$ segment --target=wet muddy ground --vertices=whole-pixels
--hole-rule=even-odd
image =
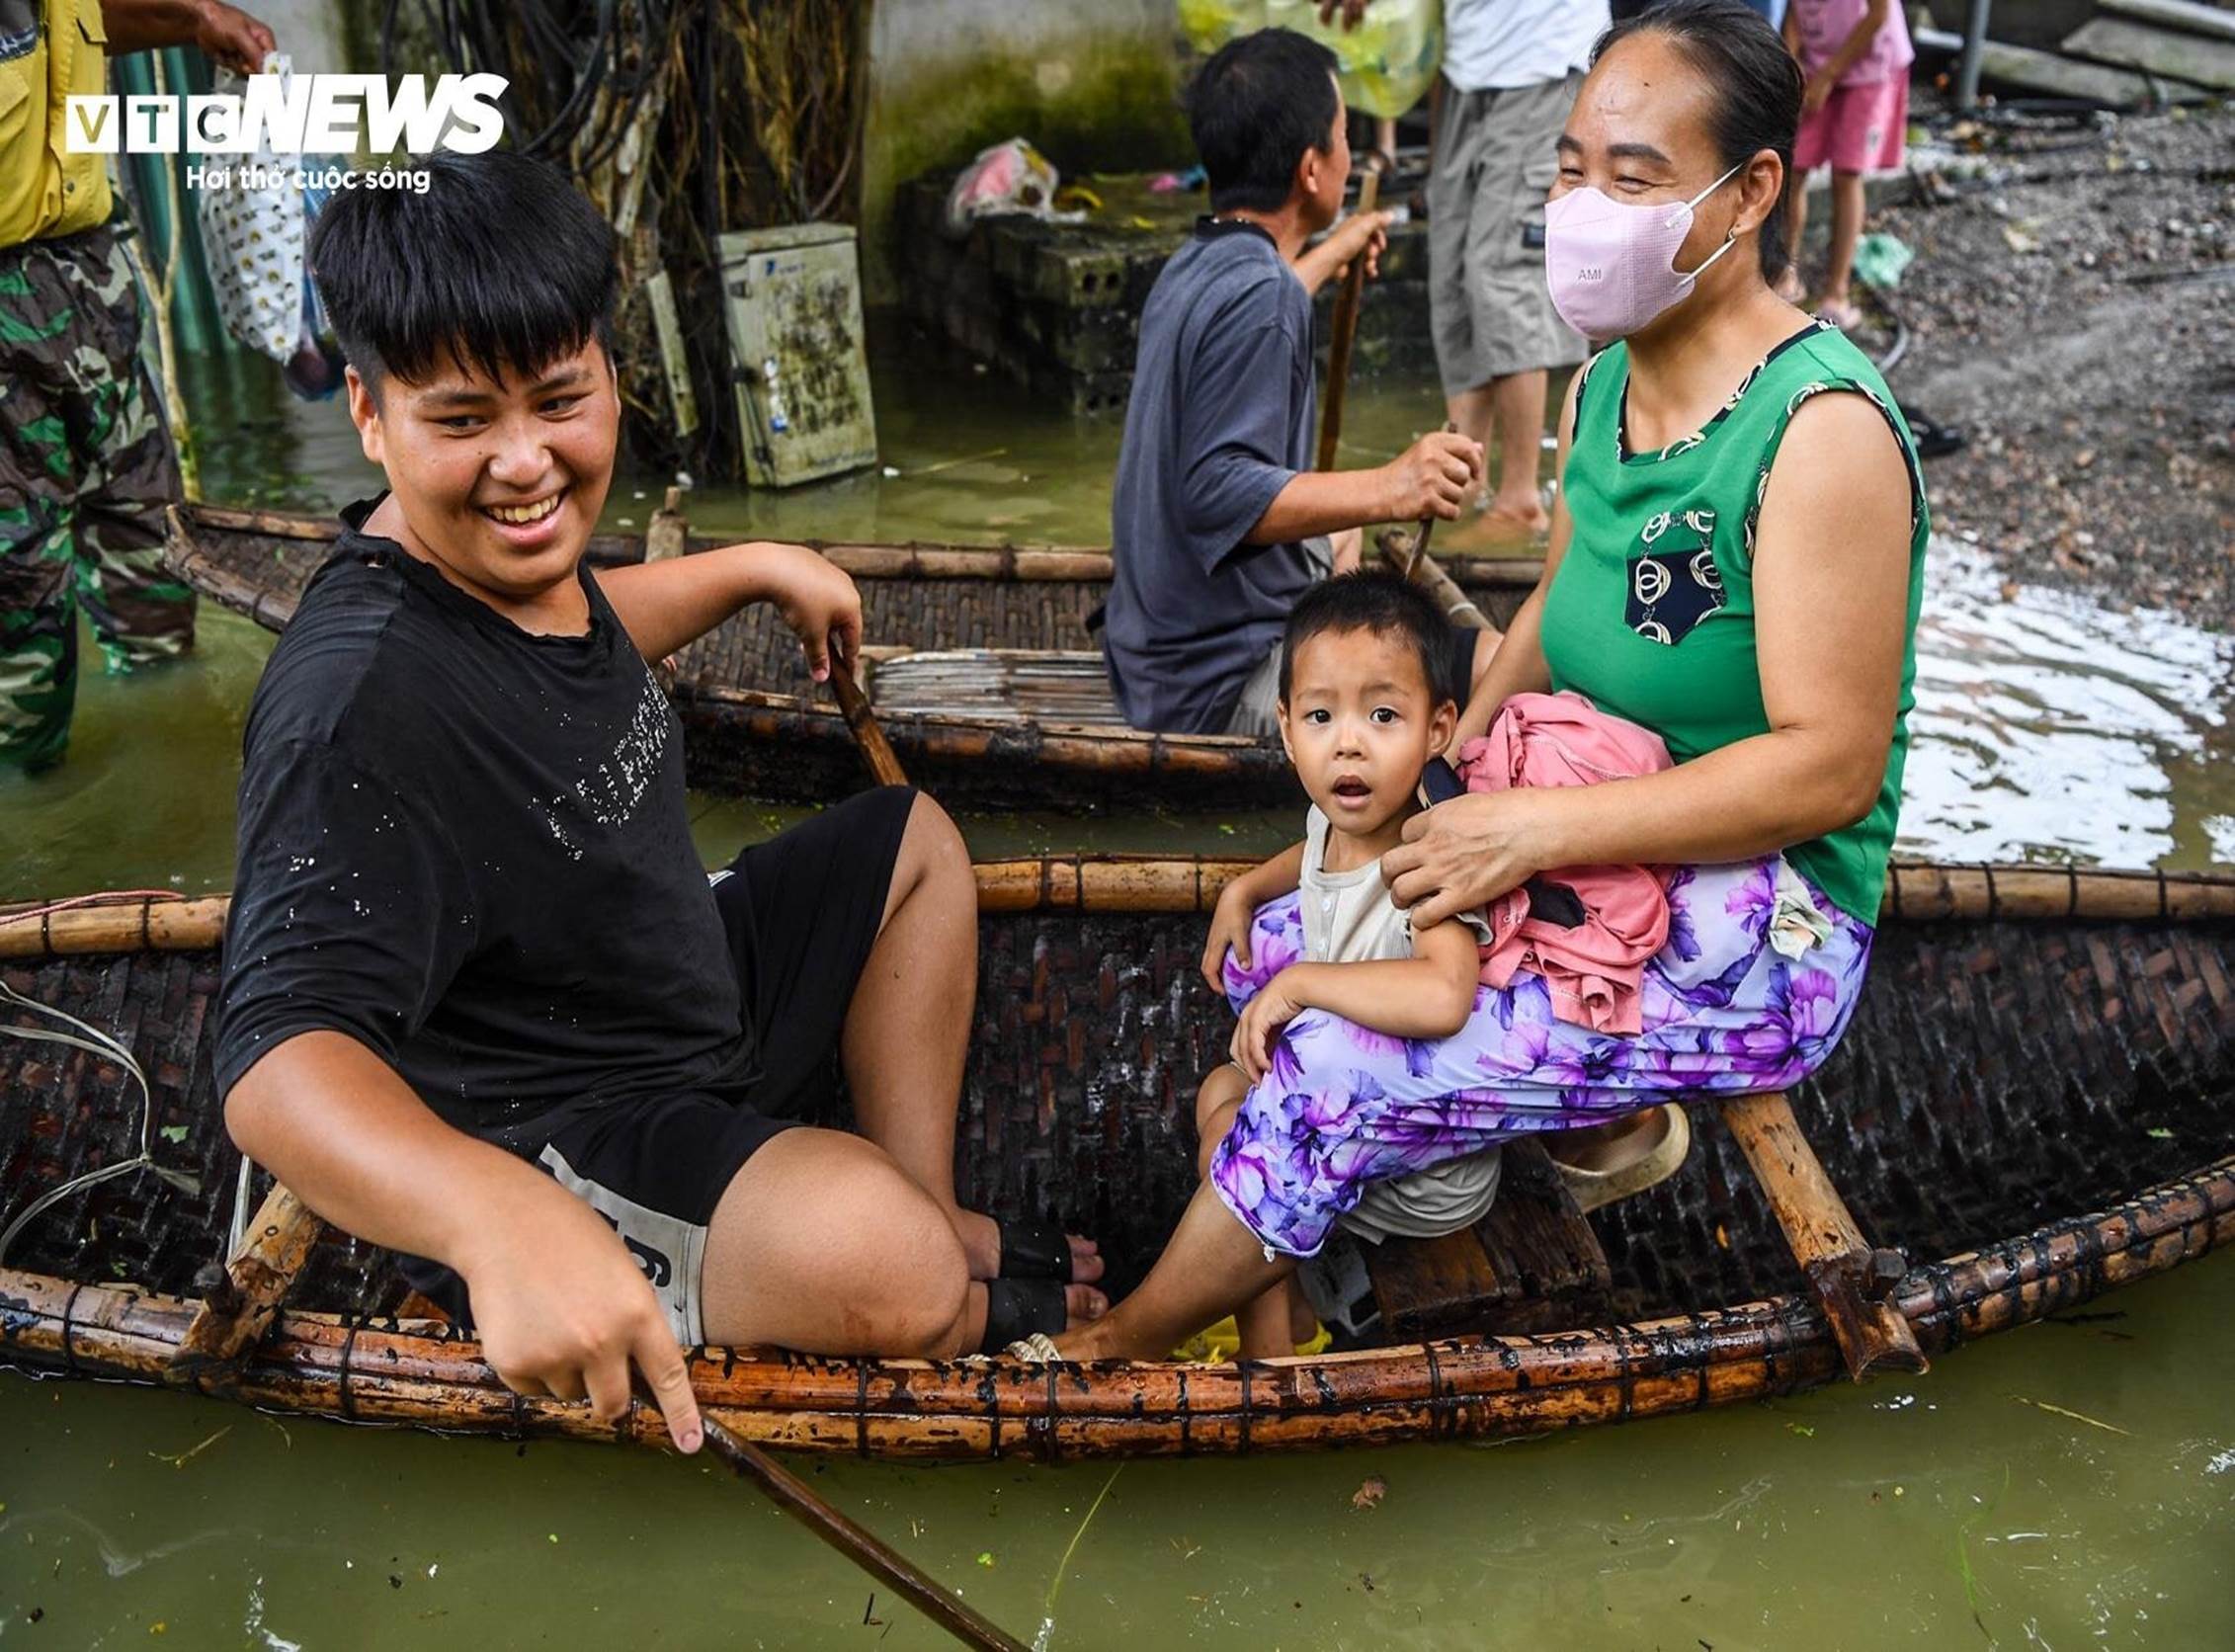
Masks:
[[[2180,608],[2204,624],[2225,627],[2235,617],[2235,109],[2137,117],[2007,118],[1959,124],[1932,122],[1932,135],[1958,153],[1953,163],[1928,173],[1916,191],[1897,190],[1866,227],[1897,235],[1918,254],[1891,299],[1911,335],[1906,355],[1889,376],[1903,403],[1967,432],[1967,448],[1931,465],[1937,526],[1986,546],[2012,579],[2085,586],[2120,601]]]

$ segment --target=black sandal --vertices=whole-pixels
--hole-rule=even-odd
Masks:
[[[1059,1280],[1000,1278],[986,1281],[987,1314],[979,1351],[988,1355],[1000,1355],[1016,1342],[1062,1331],[1069,1320],[1065,1286]]]
[[[1062,1223],[1055,1217],[1043,1215],[1031,1218],[997,1219],[1001,1248],[999,1275],[1002,1280],[1074,1281],[1073,1256]]]

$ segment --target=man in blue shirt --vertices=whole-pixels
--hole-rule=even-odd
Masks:
[[[1162,272],[1145,307],[1112,512],[1115,575],[1103,639],[1118,703],[1133,726],[1171,732],[1271,734],[1277,723],[1279,642],[1290,606],[1311,583],[1358,559],[1358,530],[1368,523],[1454,517],[1483,474],[1481,445],[1462,436],[1431,433],[1390,463],[1369,470],[1315,472],[1308,469],[1315,423],[1311,294],[1353,257],[1376,258],[1389,214],[1356,212],[1307,252],[1305,244],[1339,216],[1352,161],[1334,54],[1295,32],[1272,29],[1231,41],[1204,64],[1190,93],[1190,124],[1208,179],[1211,210]]]

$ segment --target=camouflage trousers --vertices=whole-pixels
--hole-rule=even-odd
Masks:
[[[0,761],[36,768],[59,761],[66,744],[76,686],[77,608],[83,605],[111,672],[182,654],[193,645],[194,603],[192,592],[168,576],[163,563],[165,508],[181,496],[178,466],[155,387],[139,356],[139,289],[117,230],[107,227],[0,248]]]

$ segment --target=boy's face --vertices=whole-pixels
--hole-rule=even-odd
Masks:
[[[611,485],[620,410],[612,365],[594,337],[576,352],[530,374],[509,373],[498,382],[452,363],[422,381],[385,377],[376,398],[353,369],[349,372],[350,411],[367,457],[383,468],[415,550],[434,558],[461,583],[503,604],[530,602],[573,576]]]
[[[1338,828],[1359,837],[1375,833],[1410,806],[1425,763],[1448,743],[1456,722],[1455,706],[1429,687],[1417,649],[1404,636],[1366,630],[1317,632],[1298,647],[1291,662],[1289,695],[1282,707],[1283,742],[1309,796]]]

